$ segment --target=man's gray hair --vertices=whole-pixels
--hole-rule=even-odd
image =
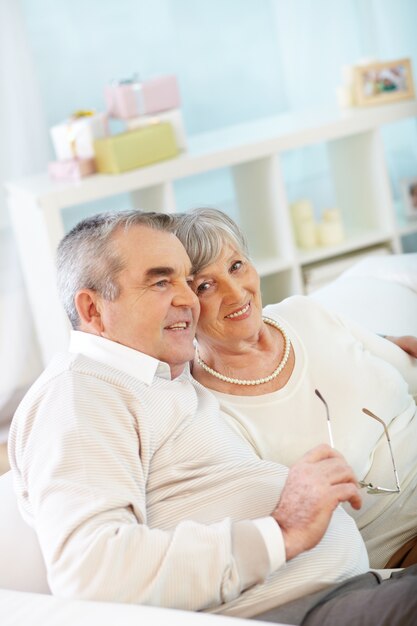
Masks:
[[[165,231],[172,232],[175,224],[172,216],[167,214],[134,210],[102,213],[87,218],[78,223],[60,242],[57,253],[57,273],[58,289],[60,297],[73,328],[79,328],[80,319],[75,306],[75,297],[77,292],[82,289],[90,289],[95,291],[108,301],[114,301],[120,295],[120,288],[118,282],[118,275],[125,266],[125,262],[118,252],[117,248],[114,244],[114,235],[117,230],[122,229],[126,231],[133,226],[142,226]]]
[[[225,244],[232,244],[244,257],[249,258],[248,244],[245,236],[237,224],[226,213],[214,208],[197,208],[190,212],[174,216],[176,223],[174,232],[184,246],[191,261],[193,273],[197,273],[218,259]]]

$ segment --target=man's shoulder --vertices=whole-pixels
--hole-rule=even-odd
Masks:
[[[96,385],[100,386],[107,385],[113,387],[136,388],[141,385],[141,381],[135,380],[131,377],[111,366],[97,361],[89,357],[80,354],[67,352],[62,352],[55,355],[38,378],[33,384],[25,396],[24,400],[27,398],[32,400],[36,397],[44,394],[49,390],[69,385],[73,385],[80,386],[87,385],[91,388]]]
[[[53,380],[60,377],[65,373],[71,371],[73,363],[76,359],[77,355],[66,352],[58,352],[54,356],[33,384],[29,391],[35,393]]]

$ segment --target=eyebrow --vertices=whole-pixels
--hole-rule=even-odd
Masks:
[[[228,257],[227,261],[230,263],[234,260],[236,260],[236,257],[240,257],[244,258],[244,257],[243,253],[239,253],[241,252],[237,250],[233,250],[232,254]]]
[[[235,258],[240,256],[243,260],[249,258],[242,252],[234,248],[233,248],[230,256],[225,259],[225,263],[228,264],[237,259]],[[195,271],[195,267],[191,273],[194,277],[203,278],[210,277],[210,273],[206,272],[206,267],[209,267],[212,263],[210,264],[199,271]],[[214,260],[213,263],[217,263]]]
[[[166,266],[162,266],[158,267],[153,267],[146,270],[145,275],[145,279],[150,279],[159,276],[170,276],[174,274],[174,270],[172,267]]]
[[[161,276],[173,276],[176,272],[174,268],[169,266],[161,266],[159,267],[153,267],[146,270],[145,275],[145,281],[150,279]],[[190,267],[189,276],[193,274]]]

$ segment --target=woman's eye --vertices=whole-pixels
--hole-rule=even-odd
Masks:
[[[233,272],[238,270],[242,267],[243,263],[243,262],[239,260],[240,261],[236,261],[231,265],[230,270],[231,271]]]
[[[196,287],[196,292],[197,294],[201,294],[208,290],[210,287],[210,283],[206,282],[203,282]]]

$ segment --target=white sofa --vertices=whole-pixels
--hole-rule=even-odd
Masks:
[[[267,623],[260,621],[254,622],[249,620],[223,616],[143,606],[122,604],[86,601],[68,601],[41,594],[0,590],[0,626],[246,626]]]
[[[126,626],[156,624],[175,626],[191,624],[213,626],[232,623],[236,626],[250,621],[199,613],[195,614],[172,610],[108,603],[58,600],[50,595],[41,554],[33,531],[26,526],[18,512],[12,487],[11,472],[0,478],[0,625],[7,626],[26,624],[33,626],[63,626],[75,624],[82,626],[93,623],[107,624],[122,623]],[[417,253],[365,259],[343,274],[334,282],[311,295],[325,306],[337,312],[348,316],[378,333],[394,335],[417,335]]]

